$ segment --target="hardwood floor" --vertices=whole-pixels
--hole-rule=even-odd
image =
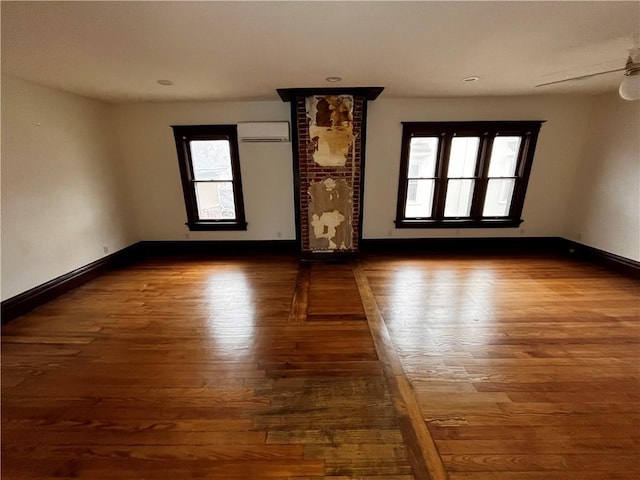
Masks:
[[[451,480],[474,479],[517,480],[540,479],[585,480],[640,479],[640,290],[638,282],[591,266],[550,258],[459,258],[447,260],[435,258],[389,258],[371,258],[364,265],[391,337]]]
[[[512,479],[587,480],[640,478],[640,289],[638,282],[595,267],[553,257],[431,258],[420,256],[370,256],[355,264],[300,263],[292,256],[274,256],[210,260],[156,259],[104,275],[4,326],[2,338],[2,478],[171,479],[179,478],[309,480]]]
[[[311,284],[303,323],[289,321],[299,264],[293,256],[210,261],[151,261],[103,276],[7,325],[3,331],[2,374],[2,478],[170,479],[203,478],[234,480],[348,478],[408,480],[414,479],[391,398],[381,370],[350,266],[314,264],[310,268]]]

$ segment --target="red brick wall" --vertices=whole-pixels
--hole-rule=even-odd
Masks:
[[[314,145],[310,138],[309,131],[309,120],[306,110],[306,97],[296,97],[295,102],[296,119],[293,123],[298,133],[298,155],[299,195],[301,238],[302,252],[311,253],[309,245],[310,226],[309,221],[309,187],[312,182],[322,181],[328,177],[346,179],[353,192],[352,245],[352,250],[339,250],[339,252],[358,252],[358,235],[360,223],[361,200],[361,152],[362,148],[361,133],[363,121],[364,104],[367,100],[362,97],[354,96],[353,109],[353,133],[355,137],[355,147],[349,152],[345,165],[338,167],[323,167],[317,164],[313,160]]]

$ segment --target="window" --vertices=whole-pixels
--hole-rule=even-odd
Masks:
[[[396,224],[397,228],[419,228],[516,227],[520,225],[524,199],[538,134],[543,121],[488,122],[452,122],[426,123],[407,122],[403,123],[400,181],[399,185]]]
[[[245,220],[236,129],[236,125],[204,125],[200,126],[173,126],[185,200],[189,230],[246,230],[247,224]]]

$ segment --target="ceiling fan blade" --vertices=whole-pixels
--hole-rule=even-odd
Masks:
[[[560,80],[559,80],[536,85],[536,88],[570,81],[575,81],[584,80],[593,77],[610,73],[623,71],[627,68],[621,68],[613,70],[584,75]]]

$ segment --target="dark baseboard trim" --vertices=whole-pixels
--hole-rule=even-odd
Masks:
[[[231,255],[250,255],[284,253],[295,253],[299,251],[295,240],[280,240],[278,241],[142,241],[93,262],[8,299],[1,303],[1,324],[3,325],[37,307],[101,275],[107,271],[134,263],[142,258],[152,256],[176,256],[205,257]]]
[[[205,241],[143,241],[138,243],[140,253],[147,256],[182,256],[205,257],[233,255],[252,255],[284,253],[288,254],[290,253],[294,254],[298,252],[298,247],[295,240],[236,241],[226,241]]]
[[[296,240],[269,240],[265,241],[145,241],[139,242],[8,299],[1,303],[1,321],[3,325],[37,307],[76,287],[110,270],[134,263],[144,257],[180,256],[200,258],[244,255],[289,254],[300,255],[303,260],[305,255],[300,254]],[[401,239],[362,239],[360,243],[361,254],[365,255],[369,253],[400,254],[409,253],[440,254],[525,253],[555,253],[598,264],[635,278],[640,278],[640,262],[559,237],[526,237],[464,238],[453,238]],[[314,260],[347,261],[355,256],[320,256],[305,259]]]
[[[563,239],[565,244],[565,250],[576,258],[599,264],[623,274],[636,278],[640,278],[640,262],[624,257],[573,241]]]
[[[503,253],[507,254],[518,253],[530,254],[541,253],[553,253],[563,255],[569,255],[578,260],[583,260],[599,264],[617,272],[640,279],[640,262],[559,237],[503,237],[461,238],[454,238],[404,238],[382,239],[363,239],[360,243],[362,253],[404,254],[408,252],[426,254],[448,254],[473,255],[486,253],[497,254]]]
[[[382,239],[362,239],[360,243],[362,253],[400,253],[413,252],[428,254],[471,254],[528,252],[532,253],[543,252],[558,252],[563,249],[565,240],[559,237],[490,237],[468,238],[455,237],[453,238],[404,238]]]
[[[8,299],[1,302],[1,321],[3,325],[37,307],[101,275],[109,270],[127,265],[135,261],[138,256],[138,244],[134,244],[119,251],[90,263]]]

